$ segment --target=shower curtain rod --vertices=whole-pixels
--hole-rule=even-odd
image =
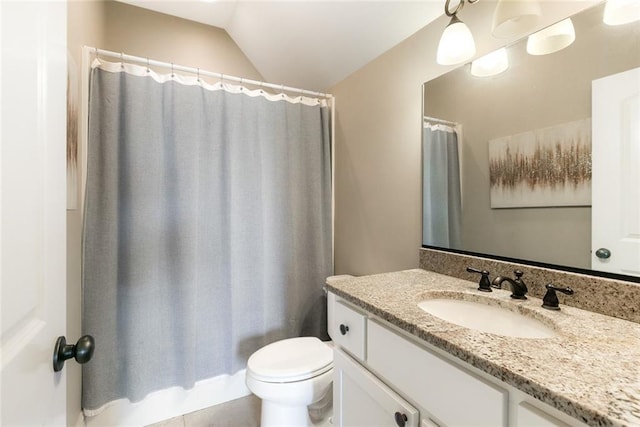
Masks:
[[[189,67],[150,59],[96,48],[86,46],[84,47],[94,53],[99,58],[99,56],[116,58],[121,60],[121,62],[128,61],[138,63],[143,65],[167,68],[173,71],[181,71],[202,76],[207,76],[229,81],[237,82],[241,84],[249,84],[264,88],[270,88],[282,91],[297,93],[299,94],[332,99],[334,95],[286,86],[280,85],[244,78],[218,73],[202,70],[198,68]]]
[[[426,121],[449,125],[454,126],[460,125],[458,123],[454,122],[427,116],[423,116],[423,122]]]

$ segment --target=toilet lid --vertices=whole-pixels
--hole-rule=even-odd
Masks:
[[[267,382],[290,382],[299,381],[314,377],[330,370],[333,366],[333,352],[330,346],[315,337],[303,337],[281,340],[268,345],[255,352],[248,360],[247,368],[250,374],[257,380]]]

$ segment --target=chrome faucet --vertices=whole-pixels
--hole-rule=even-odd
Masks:
[[[519,299],[527,299],[526,295],[528,291],[526,284],[521,279],[523,272],[519,270],[515,270],[514,273],[516,277],[515,280],[508,277],[499,276],[495,278],[492,282],[492,286],[501,290],[503,282],[507,282],[510,286],[512,293],[510,298]]]

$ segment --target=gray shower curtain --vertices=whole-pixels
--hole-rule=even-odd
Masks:
[[[83,408],[93,410],[121,397],[137,402],[150,392],[174,386],[190,388],[196,381],[244,369],[249,354],[273,340],[305,334],[324,335],[318,327],[302,330],[305,325],[321,325],[309,314],[321,315],[322,285],[331,272],[331,189],[329,116],[327,107],[277,100],[169,81],[161,83],[148,76],[93,69],[91,77],[87,182],[83,258],[83,330],[97,339],[94,360],[83,366]]]
[[[461,249],[461,222],[462,218],[461,203],[460,171],[458,153],[458,137],[454,129],[448,126],[424,124],[423,129],[423,234],[422,244],[426,245],[457,249]]]

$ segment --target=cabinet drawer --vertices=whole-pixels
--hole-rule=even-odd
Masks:
[[[334,349],[334,370],[336,377],[334,383],[334,425],[341,427],[393,427],[404,423],[404,427],[418,427],[419,415],[417,410],[361,366],[341,351]],[[402,421],[397,422],[396,417],[401,417]]]
[[[516,411],[517,415],[517,420],[516,425],[519,427],[568,427],[568,424],[565,423],[535,407],[525,402],[521,402],[517,407]]]
[[[362,313],[344,303],[338,300],[330,301],[332,308],[329,317],[329,332],[334,344],[338,345],[358,359],[364,361],[366,356],[365,352],[366,348],[365,344],[366,334],[366,316]]]
[[[436,355],[389,330],[378,322],[369,319],[367,337],[367,364],[382,377],[409,396],[422,408],[428,412],[440,426],[488,426],[495,427],[507,425],[508,392],[503,390],[444,360]]]

